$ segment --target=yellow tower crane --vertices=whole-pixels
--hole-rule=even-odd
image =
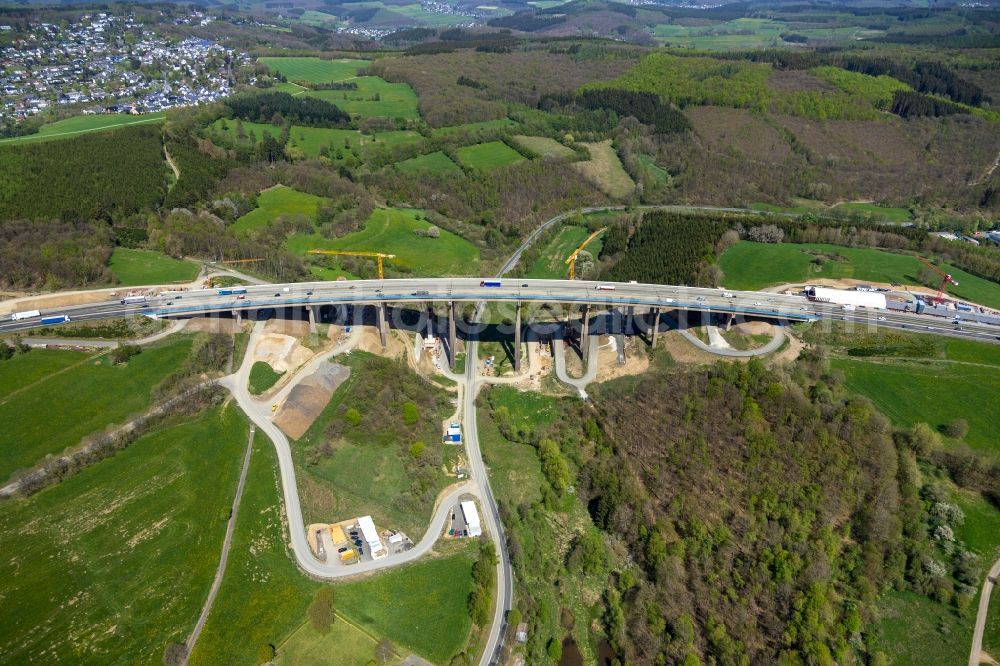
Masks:
[[[330,255],[353,256],[376,257],[377,261],[378,273],[379,279],[384,279],[383,264],[383,259],[394,259],[396,255],[377,252],[361,251],[346,251],[326,250],[315,249],[307,251],[310,254],[321,254]]]
[[[565,262],[565,263],[569,265],[569,279],[571,280],[575,279],[575,264],[577,257],[581,251],[600,234],[606,231],[607,227],[604,227],[592,233],[587,238],[569,257]]]

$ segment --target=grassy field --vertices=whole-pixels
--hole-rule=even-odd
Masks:
[[[422,138],[419,133],[410,130],[381,132],[372,135],[362,134],[356,130],[308,127],[293,125],[289,133],[289,146],[292,151],[298,151],[304,156],[314,158],[319,156],[322,148],[328,148],[330,160],[339,161],[352,156],[362,159],[367,148],[380,145],[391,146],[420,142]],[[219,119],[210,126],[212,135],[225,136],[234,141],[238,140],[237,122],[231,119]],[[240,121],[247,136],[253,135],[259,143],[265,131],[275,136],[281,129],[270,124]]]
[[[626,197],[633,191],[635,184],[624,168],[617,154],[611,144],[611,139],[600,142],[584,144],[590,153],[591,159],[587,161],[573,163],[574,168],[578,169],[586,177],[591,180],[603,191],[611,197]]]
[[[916,285],[921,264],[915,257],[868,248],[850,248],[820,244],[767,244],[741,241],[725,252],[719,262],[724,274],[723,283],[730,288],[751,290],[784,283],[803,282],[818,278],[850,278],[878,282]],[[949,294],[993,307],[1000,307],[1000,285],[945,265],[947,269],[961,284],[949,287]],[[823,263],[818,271],[813,261],[819,253],[831,259]]]
[[[238,219],[233,225],[233,229],[238,233],[246,233],[271,223],[280,216],[306,216],[311,222],[315,221],[317,206],[325,200],[321,197],[298,191],[283,185],[279,185],[260,193],[258,200],[258,207]]]
[[[257,647],[268,642],[277,646],[280,663],[304,663],[296,657],[314,655],[319,648],[342,650],[343,659],[332,659],[330,651],[320,660],[362,666],[373,654],[354,662],[354,656],[364,654],[364,642],[357,633],[335,628],[327,637],[316,636],[305,623],[306,609],[319,584],[300,574],[285,547],[287,537],[283,534],[279,480],[274,449],[262,435],[257,436],[227,570],[218,596],[201,637],[190,659],[192,666],[226,663],[255,663]],[[388,637],[404,652],[411,650],[442,664],[463,647],[470,623],[465,604],[471,585],[471,554],[465,551],[451,556],[427,560],[362,581],[335,586],[334,605],[342,618],[357,625],[377,639]],[[330,645],[330,637],[344,635],[349,643],[339,647]]]
[[[194,279],[199,271],[198,265],[189,261],[175,259],[158,252],[146,250],[118,247],[113,251],[109,264],[112,271],[122,286],[162,284],[176,282],[188,282]]]
[[[363,666],[375,657],[378,640],[339,614],[328,632],[324,635],[316,631],[310,622],[305,622],[280,646],[276,661],[277,666],[295,666],[309,663],[322,664],[331,662],[345,666]],[[394,666],[402,661],[397,657],[393,657],[384,663],[388,666]]]
[[[572,149],[551,138],[535,136],[516,135],[512,137],[514,142],[520,147],[541,156],[549,156],[567,158],[573,158],[576,154]]]
[[[326,90],[310,91],[305,94],[331,102],[353,116],[364,117],[380,117],[410,119],[419,119],[416,93],[406,83],[390,83],[379,77],[367,76],[351,79],[358,86],[356,90]]]
[[[251,367],[249,379],[249,390],[252,395],[260,395],[269,389],[283,376],[283,372],[276,372],[267,362],[257,361]]]
[[[639,162],[648,174],[657,184],[661,185],[666,184],[669,179],[669,172],[656,164],[652,156],[645,154],[639,154],[637,157]]]
[[[11,143],[20,143],[56,139],[90,132],[107,130],[130,125],[154,122],[162,122],[165,118],[165,114],[161,113],[140,115],[118,114],[101,114],[77,116],[58,121],[42,126],[37,134],[0,140],[0,145]]]
[[[568,274],[568,266],[565,261],[580,244],[584,242],[590,234],[589,230],[584,227],[569,225],[561,227],[553,239],[544,247],[539,249],[538,257],[529,268],[525,276],[531,278],[557,279],[565,278]],[[596,256],[600,251],[603,239],[599,236],[588,244],[586,250]]]
[[[21,381],[9,372],[0,373],[0,386],[4,391],[0,399],[0,422],[5,423],[5,454],[0,464],[0,479],[5,479],[17,469],[35,464],[46,455],[60,452],[67,447],[78,443],[84,436],[101,430],[110,424],[121,423],[128,416],[149,408],[151,389],[180,365],[190,352],[192,338],[175,336],[158,345],[147,349],[124,365],[113,366],[107,356],[88,356],[78,353],[76,363],[70,365],[67,353],[36,349],[17,359],[17,369],[33,378],[32,382]],[[54,371],[44,375],[42,369]]]
[[[436,175],[461,173],[461,169],[442,151],[435,152],[419,156],[397,163],[395,166],[404,172],[411,173],[428,173]]]
[[[425,469],[409,458],[408,448],[413,441],[424,441],[428,456],[439,455],[442,449],[440,423],[451,411],[446,392],[428,387],[411,372],[362,352],[357,352],[340,362],[352,367],[351,375],[336,391],[326,407],[310,428],[292,447],[306,522],[326,522],[370,514],[379,528],[400,528],[416,541],[423,535],[437,494],[450,480],[438,469]],[[400,423],[402,417],[390,406],[406,399],[421,404],[428,399],[438,402],[434,409],[422,407],[420,421],[411,428]],[[356,409],[361,420],[357,427],[344,426],[346,409]],[[378,389],[387,381],[393,381],[391,389]],[[337,435],[327,435],[327,426],[337,429]],[[418,468],[421,475],[419,480],[412,472]],[[327,445],[332,450],[323,454]]]
[[[843,358],[831,360],[831,365],[845,373],[848,389],[866,396],[898,426],[910,426],[923,420],[936,428],[956,418],[965,418],[970,425],[966,440],[970,446],[1000,454],[1000,423],[996,418],[996,396],[1000,390],[1000,372],[994,367],[984,367],[967,363],[914,361],[865,361]]]
[[[160,663],[167,643],[185,640],[195,622],[215,572],[246,437],[246,424],[234,408],[210,410],[186,423],[162,429],[137,440],[129,448],[28,499],[0,504],[0,537],[5,545],[0,559],[5,613],[0,639],[5,661],[12,663]]]
[[[485,130],[507,129],[516,126],[516,122],[507,118],[455,125],[438,128],[433,130],[433,136],[437,137],[451,135],[464,132],[468,132],[473,133]]]
[[[326,60],[313,57],[263,57],[258,60],[266,65],[272,72],[278,71],[290,81],[302,81],[310,83],[326,83],[342,81],[356,77],[358,70],[369,65],[371,61],[348,59]]]
[[[870,203],[856,202],[847,202],[831,207],[829,211],[847,211],[853,213],[859,214],[864,217],[874,220],[881,220],[898,223],[904,222],[912,220],[912,214],[909,210],[905,208],[882,206]]]
[[[486,171],[523,161],[524,157],[501,141],[491,141],[491,142],[462,147],[455,150],[461,164],[467,169]]]
[[[0,363],[0,401],[5,401],[12,392],[23,387],[28,387],[49,376],[85,362],[91,355],[75,351],[52,349],[34,349],[26,354],[20,354]]]
[[[393,569],[369,579],[336,587],[334,604],[338,611],[370,632],[390,637],[401,646],[409,649],[437,664],[448,664],[452,656],[460,652],[468,639],[471,623],[467,608],[467,600],[472,588],[471,568],[475,551],[471,541],[460,552],[444,557],[423,560],[401,569]]]
[[[375,210],[366,222],[364,229],[337,239],[330,239],[317,235],[295,235],[289,238],[288,248],[295,253],[303,253],[312,248],[357,251],[377,251],[396,255],[396,259],[386,260],[387,270],[406,270],[420,275],[439,276],[478,274],[479,249],[462,238],[441,228],[439,238],[419,237],[413,231],[426,229],[432,225],[423,218],[424,211],[412,209],[400,209],[390,208]]]

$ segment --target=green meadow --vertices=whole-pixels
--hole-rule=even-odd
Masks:
[[[279,72],[291,82],[302,81],[309,83],[326,83],[342,81],[357,76],[358,70],[369,65],[371,61],[352,59],[341,59],[329,60],[312,57],[263,57],[258,60],[266,65],[273,72]]]
[[[516,163],[525,159],[521,154],[500,141],[492,141],[490,142],[457,148],[456,153],[461,164],[468,169],[486,171]]]
[[[325,200],[321,197],[298,191],[283,185],[278,185],[260,193],[258,197],[258,207],[236,220],[233,226],[234,232],[245,233],[253,231],[271,223],[281,216],[303,216],[308,218],[310,222],[315,222],[317,206]]]
[[[161,113],[136,115],[124,114],[100,114],[76,116],[44,125],[40,128],[38,133],[24,136],[0,140],[0,145],[11,143],[20,143],[56,139],[91,132],[108,130],[131,125],[162,122],[165,118],[165,114]]]
[[[122,286],[162,284],[177,282],[188,282],[195,279],[199,271],[198,265],[189,261],[176,259],[155,251],[118,247],[113,252],[108,265]]]
[[[246,439],[247,425],[235,407],[210,409],[182,424],[164,427],[140,438],[126,449],[24,500],[11,500],[0,505],[0,539],[5,543],[0,560],[0,575],[4,580],[4,622],[0,624],[0,645],[7,663],[160,663],[168,643],[185,641],[198,616],[216,569]]]
[[[461,168],[442,151],[436,151],[431,153],[422,155],[397,163],[395,166],[405,173],[429,173],[434,175],[453,174],[461,173]]]
[[[8,372],[0,372],[0,387],[6,389],[0,399],[0,422],[5,424],[4,455],[0,464],[0,479],[5,479],[17,469],[33,465],[49,454],[59,453],[67,447],[78,444],[83,437],[102,430],[112,424],[122,424],[127,417],[144,411],[150,407],[152,389],[168,375],[179,367],[191,351],[191,336],[173,336],[166,341],[148,348],[122,365],[113,366],[108,355],[89,355],[36,348],[18,359],[17,371],[26,373],[33,381],[19,381]],[[55,407],[53,402],[54,396],[70,396]]]

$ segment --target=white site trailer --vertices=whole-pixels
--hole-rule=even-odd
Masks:
[[[475,503],[472,501],[461,501],[460,507],[468,529],[468,535],[472,537],[480,536],[482,532],[479,516]]]
[[[358,524],[364,540],[369,548],[372,559],[380,559],[388,554],[383,545],[370,515],[358,518]]]
[[[817,286],[806,286],[805,293],[809,299],[818,302],[822,302],[848,306],[882,309],[887,308],[885,294],[881,292],[860,291],[835,289]]]

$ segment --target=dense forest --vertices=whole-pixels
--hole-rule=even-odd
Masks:
[[[304,96],[295,97],[287,93],[275,92],[264,92],[236,96],[228,99],[226,103],[235,117],[255,122],[270,123],[280,126],[286,121],[302,125],[322,127],[342,127],[350,121],[350,116],[335,105],[320,99]]]
[[[160,127],[156,123],[122,128],[112,132],[88,134],[59,140],[0,146],[0,219],[60,218],[70,220],[108,220],[151,208],[162,200],[168,184],[168,169],[164,161]]]
[[[917,488],[914,436],[896,433],[867,401],[846,395],[819,355],[808,355],[789,370],[767,369],[757,362],[646,378],[624,395],[609,386],[597,401],[601,430],[596,438],[596,454],[582,470],[584,494],[596,525],[625,537],[641,568],[641,576],[622,576],[606,595],[608,629],[619,656],[635,663],[680,662],[690,653],[717,663],[842,663],[849,653],[868,652],[868,659],[884,659],[868,648],[875,599],[889,588],[906,588],[966,607],[974,595],[980,565],[960,544],[943,550],[931,535],[938,526],[953,524],[947,503],[933,485]],[[656,414],[657,427],[648,427],[649,414]]]
[[[612,264],[602,277],[610,280],[625,281],[634,280],[646,283],[675,284],[689,284],[693,279],[696,284],[710,284],[714,281],[705,273],[714,260],[714,247],[727,228],[727,224],[720,219],[702,216],[689,216],[657,211],[645,214],[641,224],[622,249],[621,229],[615,231],[615,237],[602,249],[602,257],[611,256],[623,249],[620,258]]]
[[[0,222],[0,287],[6,289],[43,288],[51,290],[111,282],[112,276],[107,266],[113,247],[111,228],[102,222],[93,223],[34,220]]]

